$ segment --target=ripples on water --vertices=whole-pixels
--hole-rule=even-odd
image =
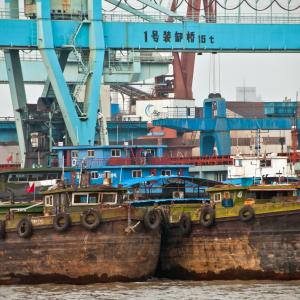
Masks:
[[[79,286],[73,285],[56,285],[52,284],[36,285],[8,286],[0,286],[0,299],[26,300],[33,299],[37,300],[41,299],[86,300],[84,299],[126,300],[131,299],[136,300],[140,299],[151,300],[165,300],[174,299],[185,300],[189,299],[206,300],[234,300],[251,299],[258,300],[262,299],[273,300],[277,299],[292,300],[300,299],[300,281],[295,281],[281,282],[275,281],[231,281],[233,282],[225,281],[196,282],[186,281],[154,280],[150,280],[146,282],[136,283],[119,283],[103,284],[83,285]]]

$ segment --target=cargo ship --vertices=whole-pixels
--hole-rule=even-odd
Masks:
[[[123,281],[133,281],[146,279],[153,275],[158,262],[161,242],[160,213],[157,209],[145,208],[135,208],[124,202],[124,189],[103,185],[72,187],[64,187],[60,185],[43,193],[43,213],[39,215],[16,210],[7,214],[0,221],[0,284],[39,283],[65,283],[80,284],[96,282]]]
[[[300,279],[300,208],[299,185],[293,184],[277,184],[275,185],[256,185],[245,187],[228,185],[211,188],[206,190],[210,195],[210,204],[200,204],[192,209],[190,204],[182,205],[180,213],[178,205],[171,205],[168,210],[170,222],[163,236],[158,275],[165,277],[177,279],[208,280],[223,279],[274,279],[293,280]],[[178,214],[176,218],[171,214]]]

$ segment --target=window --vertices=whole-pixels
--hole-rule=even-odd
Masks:
[[[74,158],[78,158],[78,151],[71,151],[71,157]]]
[[[87,204],[88,202],[88,194],[84,194],[82,193],[80,194],[73,194],[73,204]]]
[[[239,167],[242,166],[242,160],[240,159],[235,159],[234,161],[234,165]]]
[[[88,157],[94,157],[95,155],[94,150],[88,150],[87,153]]]
[[[162,170],[161,173],[162,176],[170,176],[171,174],[171,170]]]
[[[90,178],[93,179],[98,179],[99,176],[98,171],[91,171],[90,174]]]
[[[98,193],[90,193],[88,197],[88,203],[91,204],[95,204],[99,202],[98,200],[99,196]]]
[[[142,177],[142,171],[140,170],[133,170],[132,173],[132,178],[135,178]]]
[[[60,176],[56,173],[48,173],[47,175],[47,179],[51,179],[50,180],[54,179],[58,179],[59,177]]]
[[[146,149],[146,151],[145,151],[148,155],[153,156],[155,156],[155,150],[153,149]]]
[[[117,194],[115,193],[103,193],[102,196],[102,203],[105,204],[116,204],[117,200]]]
[[[99,203],[99,194],[97,193],[74,193],[72,196],[72,204],[75,205],[86,205]]]
[[[216,202],[220,202],[221,200],[221,193],[215,193],[214,196],[214,201]]]
[[[8,182],[28,182],[28,175],[26,174],[10,174],[8,178]]]
[[[121,157],[121,150],[119,149],[112,149],[111,152],[111,157]]]
[[[260,161],[260,166],[263,167],[271,167],[271,159],[264,159]]]
[[[53,195],[48,195],[50,196],[45,196],[45,206],[53,206]]]

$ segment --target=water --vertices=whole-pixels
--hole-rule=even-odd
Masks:
[[[154,280],[150,280],[146,282],[134,283],[116,283],[104,284],[82,285],[78,286],[74,285],[57,285],[53,284],[33,285],[9,286],[0,286],[0,299],[26,300],[32,299],[36,300],[47,299],[71,300],[82,299],[128,300],[131,299],[137,300],[141,299],[146,300],[167,300],[171,299],[190,300],[222,300],[237,300],[249,299],[259,300],[263,299],[272,300],[282,299],[287,300],[296,300],[300,299],[300,281],[208,281],[202,282],[186,281]]]

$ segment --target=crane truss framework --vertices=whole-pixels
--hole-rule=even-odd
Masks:
[[[97,114],[99,110],[99,104],[101,80],[103,74],[104,54],[106,49],[126,49],[136,51],[148,50],[155,51],[230,52],[300,52],[300,24],[236,24],[196,23],[189,20],[175,23],[153,22],[149,23],[129,22],[102,22],[103,17],[101,12],[102,4],[99,0],[88,0],[88,19],[83,22],[72,20],[51,20],[50,0],[37,0],[37,18],[29,20],[4,19],[0,20],[0,48],[12,50],[19,49],[38,49],[41,53],[48,74],[48,78],[60,106],[69,135],[74,145],[85,145],[94,143]],[[58,59],[57,52],[67,49],[71,50],[82,49],[89,49],[89,58],[87,70],[85,99],[82,115],[78,114],[62,71],[63,67]],[[11,85],[11,90],[16,89],[21,83]],[[18,80],[18,75],[14,74],[13,82]],[[19,104],[23,101],[16,95]],[[178,18],[175,14],[174,18]]]
[[[203,118],[171,118],[155,120],[153,121],[153,125],[166,127],[174,129],[180,132],[200,131],[200,155],[212,155],[215,147],[219,155],[231,155],[231,149],[230,130],[291,130],[294,125],[294,117],[283,117],[251,118],[230,118],[226,116],[226,101],[222,98],[209,98],[204,100],[203,106],[204,112]],[[300,120],[298,119],[296,123],[296,128],[300,128]]]

